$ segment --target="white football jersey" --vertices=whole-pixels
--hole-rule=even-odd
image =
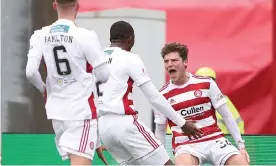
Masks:
[[[47,93],[46,110],[48,119],[67,120],[79,120],[95,118],[97,117],[92,93],[94,84],[93,76],[92,76],[90,63],[94,68],[106,62],[105,56],[98,40],[97,34],[93,31],[78,27],[71,21],[64,19],[60,19],[51,25],[42,28],[42,29],[35,31],[30,40],[30,47],[28,57],[33,56],[41,59],[43,58],[45,63],[47,72],[46,87]]]
[[[135,83],[137,87],[151,80],[150,79],[146,72],[144,64],[138,55],[132,53],[121,49],[117,47],[111,47],[104,50],[107,57],[107,62],[110,73],[109,78],[107,82],[102,84],[96,81],[96,86],[95,93],[97,97],[97,107],[99,116],[107,113],[124,114],[130,115],[132,114],[136,114],[137,112],[134,107],[133,102],[132,96],[133,84]]]

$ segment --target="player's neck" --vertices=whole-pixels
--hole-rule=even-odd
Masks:
[[[59,13],[58,15],[58,19],[64,19],[69,20],[73,22],[75,22],[75,15],[64,13]]]
[[[179,78],[178,80],[174,81],[173,80],[173,84],[180,86],[188,82],[190,78],[186,73],[185,75]]]
[[[124,44],[117,42],[112,42],[110,46],[111,47],[117,47],[121,48],[121,49],[126,51],[130,51]]]

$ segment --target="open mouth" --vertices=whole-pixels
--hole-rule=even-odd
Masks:
[[[169,72],[169,74],[175,74],[176,72],[176,70],[174,69],[170,69]]]

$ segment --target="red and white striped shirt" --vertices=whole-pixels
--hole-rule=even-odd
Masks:
[[[204,77],[197,76],[190,74],[189,80],[184,84],[179,86],[174,84],[170,81],[166,85],[162,87],[160,91],[163,95],[170,103],[175,110],[187,120],[196,120],[196,126],[202,130],[204,134],[202,138],[189,140],[186,134],[184,134],[180,128],[171,121],[166,119],[166,117],[159,112],[155,110],[155,120],[154,120],[156,124],[166,124],[167,120],[172,132],[172,145],[173,149],[180,145],[202,142],[219,138],[224,136],[217,124],[216,109],[226,103],[226,99],[225,99],[217,85],[212,79]]]

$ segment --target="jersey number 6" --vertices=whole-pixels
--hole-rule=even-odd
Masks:
[[[69,63],[69,61],[67,59],[63,58],[64,59],[59,59],[58,55],[58,51],[60,51],[67,52],[65,47],[63,46],[56,46],[53,48],[53,52],[55,60],[56,67],[57,69],[57,73],[60,75],[67,75],[71,74],[71,69]],[[65,63],[66,69],[65,71],[61,71],[60,64],[63,64],[61,63]]]

